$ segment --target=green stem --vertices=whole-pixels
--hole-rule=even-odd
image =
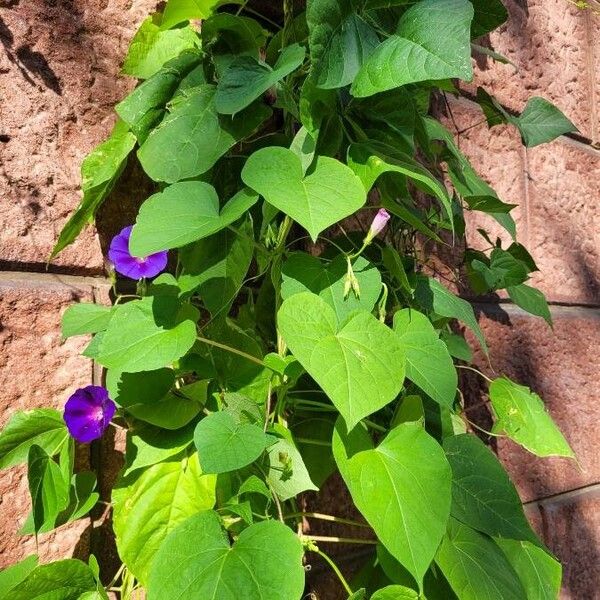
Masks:
[[[326,514],[313,512],[297,512],[285,516],[286,520],[294,518],[302,517],[313,518],[321,520],[335,522],[343,524],[371,529],[368,524],[355,521]]]
[[[491,382],[493,381],[480,371],[479,370],[469,366],[465,365],[454,365],[458,368],[471,371],[478,374],[480,376],[488,382],[489,383],[493,383]]]
[[[208,345],[210,345],[245,358],[250,361],[263,367],[273,370],[260,359],[256,357],[237,349],[215,341],[197,335],[197,340]]]
[[[321,556],[328,564],[332,569],[340,581],[346,592],[350,596],[354,593],[345,578],[333,560],[327,555],[318,548],[313,550],[311,550]]]
[[[308,540],[316,542],[319,541],[330,543],[350,544],[371,545],[377,545],[379,542],[376,540],[356,538],[348,538],[332,536],[305,535],[304,538]]]
[[[295,441],[301,443],[312,445],[327,447],[331,447],[331,443],[326,441],[311,439],[299,437],[294,437]]]

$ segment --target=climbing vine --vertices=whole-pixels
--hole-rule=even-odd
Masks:
[[[501,0],[309,0],[306,9],[288,0],[262,14],[259,1],[168,0],[163,12],[147,17],[132,41],[122,69],[141,83],[115,107],[118,119],[110,136],[83,161],[81,204],[64,227],[52,256],[64,250],[95,215],[128,164],[137,161],[156,189],[141,205],[136,219],[113,238],[109,249],[115,304],[74,303],[62,317],[63,336],[92,336],[83,354],[105,368],[104,383],[76,390],[60,411],[49,408],[16,413],[0,434],[0,469],[27,463],[32,509],[21,533],[39,536],[89,513],[99,501],[95,473],[74,469],[75,446],[99,440],[111,426],[126,431],[125,463],[108,501],[121,568],[115,573],[101,573],[95,558],[40,564],[34,555],[0,573],[0,599],[103,599],[111,591],[128,600],[143,588],[148,600],[298,600],[308,594],[304,573],[317,558],[334,571],[349,599],[550,600],[558,595],[562,568],[527,523],[516,490],[495,455],[477,436],[458,386],[460,369],[478,372],[488,389],[494,436],[507,436],[537,456],[574,456],[535,392],[504,376],[488,379],[473,366],[473,350],[458,331],[465,326],[483,356],[488,348],[472,307],[460,292],[489,293],[504,289],[515,304],[552,324],[544,294],[527,284],[536,262],[519,242],[512,210],[472,168],[439,113],[450,97],[467,94],[457,82],[472,80],[472,51],[503,61],[500,55],[472,41],[499,27],[508,17]],[[481,88],[474,98],[490,128],[504,123],[516,127],[528,148],[576,130],[559,110],[541,97],[531,98],[520,115],[512,114]],[[306,499],[336,473],[340,476],[356,509],[356,517],[308,510]],[[329,553],[334,544],[358,544],[367,548],[359,575],[347,581]],[[505,242],[479,229],[486,251],[465,247],[465,218],[477,212],[506,231]],[[436,266],[445,252],[461,258],[439,275]],[[319,521],[328,522],[338,535],[317,535]],[[133,294],[122,284],[137,281]]]

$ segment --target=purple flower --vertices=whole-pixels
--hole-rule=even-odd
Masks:
[[[100,438],[108,426],[116,410],[116,406],[110,398],[106,389],[100,386],[90,385],[77,390],[66,402],[63,417],[71,436],[82,444]]]
[[[150,278],[157,275],[166,268],[168,257],[168,252],[164,251],[153,254],[146,257],[136,257],[131,254],[129,250],[129,241],[133,226],[127,226],[119,234],[115,236],[111,242],[108,254],[109,259],[113,264],[117,272],[126,277],[138,280],[142,278]]]
[[[391,216],[386,210],[382,208],[378,212],[374,218],[369,231],[369,235],[371,239],[380,233],[385,227]]]

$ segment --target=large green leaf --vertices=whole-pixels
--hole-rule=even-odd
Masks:
[[[351,83],[361,67],[379,44],[379,40],[375,30],[355,11],[352,0],[310,0],[307,5],[306,19],[308,23],[313,75],[318,86],[324,88],[336,88],[343,87]]]
[[[348,150],[348,164],[361,180],[366,190],[370,190],[378,178],[383,174],[389,172],[399,173],[411,179],[416,186],[433,195],[439,199],[449,218],[452,219],[452,213],[451,200],[444,185],[440,182],[422,165],[409,155],[381,143],[371,142],[367,144],[352,144]]]
[[[197,87],[188,95],[174,106],[172,111],[148,137],[138,151],[138,157],[145,171],[152,179],[169,183],[198,176],[206,172],[237,142],[252,133],[270,114],[270,108],[257,102],[234,117],[219,117],[214,104],[215,87],[209,84]]]
[[[371,596],[371,600],[418,600],[422,597],[417,592],[407,587],[400,585],[392,585],[378,590]]]
[[[34,444],[40,447],[51,456],[57,455],[69,437],[62,415],[55,409],[36,409],[25,411],[18,411],[13,415],[0,433],[0,469],[6,468],[22,463],[27,462],[29,450]]]
[[[63,338],[102,331],[106,329],[112,316],[112,307],[100,305],[93,303],[78,303],[69,306],[61,318],[61,329]]]
[[[305,55],[305,47],[295,44],[283,49],[273,69],[267,64],[249,56],[239,56],[232,61],[220,78],[215,96],[215,107],[219,113],[233,115],[245,108],[270,88],[297,68],[303,63]]]
[[[249,600],[297,600],[302,596],[304,588],[303,550],[300,540],[288,527],[277,521],[266,521],[252,525],[242,532],[232,546],[222,529],[217,513],[211,511],[201,513],[189,519],[170,534],[160,549],[149,581],[148,600],[179,600],[186,597],[207,600],[238,600],[242,598]]]
[[[138,419],[167,430],[175,430],[185,426],[196,417],[203,407],[203,403],[190,399],[178,391],[177,395],[170,391],[175,382],[175,375],[173,370],[165,368],[155,370],[132,373],[121,372],[115,369],[109,369],[106,378],[106,385],[111,398],[133,416]],[[204,382],[205,390],[208,382]]]
[[[453,473],[452,488],[452,515],[460,521],[479,531],[489,535],[520,540],[526,540],[539,544],[538,540],[525,517],[520,499],[514,486],[500,463],[493,453],[475,436],[466,434],[448,437],[442,442]]]
[[[525,600],[555,600],[559,597],[562,577],[562,568],[560,563],[545,551],[529,542],[505,539],[500,539],[496,542],[513,568],[517,573],[526,592]]]
[[[33,523],[35,533],[39,532],[43,524],[50,520],[54,520],[62,509],[66,507],[68,500],[68,485],[59,466],[40,446],[32,445],[29,450],[28,459],[28,477],[29,487],[32,503]]]
[[[199,64],[201,59],[201,54],[196,51],[188,51],[168,62],[157,72],[139,86],[115,107],[117,113],[133,132],[140,143],[144,141],[149,133],[158,123],[162,118],[166,106],[173,96],[183,78]]]
[[[343,416],[349,428],[353,428],[360,420],[386,405],[396,397],[402,386],[405,374],[405,352],[394,332],[366,311],[359,312],[340,327],[333,309],[319,296],[306,292],[293,295],[284,301],[278,313],[278,329],[294,356],[323,389]]]
[[[394,314],[394,329],[398,335],[406,353],[406,375],[434,400],[442,405],[452,408],[454,402],[458,380],[457,374],[451,357],[446,346],[427,317],[418,311],[411,309],[404,309]]]
[[[423,308],[430,310],[438,315],[449,318],[455,318],[461,321],[465,324],[473,331],[483,349],[487,354],[488,350],[485,339],[477,321],[472,307],[470,303],[454,294],[435,279],[423,276],[419,276],[417,280],[417,285],[415,291],[415,298]]]
[[[494,431],[502,432],[534,454],[541,456],[562,456],[572,458],[576,457],[568,443],[546,410],[542,399],[527,387],[515,383],[504,376],[493,381],[490,385],[489,391],[490,399],[497,421],[494,426]]]
[[[180,306],[177,298],[165,296],[150,296],[140,300],[134,301],[118,306],[106,332],[102,338],[96,360],[105,367],[127,372],[134,372],[157,369],[167,366],[184,355],[193,345],[196,339],[196,322],[199,316],[198,310],[187,303]]]
[[[123,73],[142,79],[149,78],[161,69],[165,63],[173,59],[186,50],[190,50],[199,47],[199,38],[193,28],[188,26],[164,32],[159,26],[161,15],[155,14],[144,21],[136,33],[129,47],[128,52],[123,64]]]
[[[221,6],[227,4],[241,4],[242,0],[168,0],[166,7],[165,7],[161,23],[161,29],[168,29],[185,21],[194,20],[203,20],[207,19]]]
[[[291,150],[279,147],[268,147],[257,151],[249,157],[242,171],[242,181],[259,193],[271,204],[294,219],[308,231],[314,241],[323,230],[358,210],[366,202],[366,193],[358,177],[344,164],[332,158],[320,156],[316,159],[308,175],[303,174],[301,159]]]
[[[472,77],[470,38],[470,27],[474,12],[472,4],[467,0],[424,0],[414,5],[401,16],[395,34],[379,45],[357,74],[351,89],[353,96],[364,97],[410,83],[451,78],[458,78],[469,81]]]
[[[291,254],[283,264],[282,273],[281,295],[284,300],[297,293],[309,291],[319,296],[329,304],[335,311],[338,321],[342,322],[348,315],[357,310],[372,311],[381,293],[381,276],[378,270],[362,256],[352,261],[354,273],[360,286],[360,297],[351,292],[345,299],[344,294],[344,285],[347,272],[347,262],[341,254],[328,264],[318,258],[305,253],[297,252]]]
[[[118,482],[112,493],[114,528],[119,555],[129,569],[142,584],[147,584],[155,554],[168,533],[190,516],[213,507],[215,502],[216,477],[212,475],[202,475],[196,453],[191,456],[170,460],[133,473]]]
[[[208,310],[214,315],[228,313],[231,304],[239,292],[252,260],[254,249],[254,234],[251,219],[246,219],[233,231],[227,228],[213,235],[180,249],[179,254],[181,273],[177,281],[183,293],[197,292]]]
[[[262,429],[255,424],[236,421],[233,415],[227,412],[222,411],[208,415],[197,424],[194,434],[194,442],[197,449],[201,467],[204,473],[224,473],[242,468],[255,461],[262,453],[267,443],[267,439]]]
[[[333,452],[340,471],[355,504],[375,531],[379,539],[389,552],[406,568],[420,585],[442,538],[450,512],[451,494],[451,471],[441,447],[424,430],[420,423],[403,423],[393,429],[375,449],[365,429],[357,427],[348,435],[339,419],[333,437]]]
[[[500,549],[490,538],[451,518],[448,527],[447,534],[442,541],[436,557],[436,562],[460,600],[523,600],[527,597],[518,576]]]
[[[10,600],[8,593],[20,584],[36,567],[38,563],[38,555],[30,555],[24,559],[3,569],[0,573],[0,600]]]
[[[511,118],[511,122],[516,125],[521,134],[523,142],[527,147],[533,147],[550,141],[564,134],[578,131],[577,127],[553,104],[541,97],[530,98],[524,110],[520,116]]]
[[[135,144],[136,138],[128,129],[124,122],[118,120],[109,138],[94,149],[82,162],[81,171],[83,199],[62,229],[58,239],[51,253],[50,260],[60,253],[64,248],[73,243],[86,224],[92,220],[98,209],[111,190],[126,165],[127,158]]]
[[[6,600],[78,600],[84,593],[97,590],[97,584],[92,571],[85,563],[76,559],[68,559],[37,566],[21,583],[11,590]]]
[[[268,478],[271,487],[280,498],[285,501],[305,491],[318,490],[312,480],[300,453],[291,439],[282,438],[268,448],[269,467]]]
[[[177,183],[167,187],[164,191],[150,197],[141,206],[130,239],[130,250],[133,255],[144,257],[159,251],[183,246],[199,239],[207,237],[223,229],[238,219],[252,206],[257,202],[258,196],[246,188],[242,189],[219,210],[219,200],[214,187],[207,183],[195,181]]]
[[[545,295],[539,290],[525,284],[518,285],[507,287],[507,291],[512,301],[518,306],[531,314],[542,317],[552,327],[552,317]]]

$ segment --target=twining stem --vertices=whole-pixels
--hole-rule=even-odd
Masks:
[[[316,553],[322,557],[328,564],[332,569],[340,581],[348,595],[351,596],[353,592],[348,583],[339,569],[332,559],[318,548],[316,548],[311,551]]]
[[[305,535],[304,538],[311,541],[318,541],[330,543],[352,544],[356,544],[377,545],[379,542],[376,540],[365,539],[355,538],[348,538],[331,536]]]
[[[299,437],[294,437],[295,441],[299,443],[302,443],[310,445],[314,445],[318,446],[329,447],[331,446],[331,442],[320,440],[311,439]]]
[[[287,520],[300,517],[313,518],[321,520],[334,522],[348,525],[366,528],[371,529],[368,524],[326,514],[314,512],[295,512],[284,516],[285,520]]]
[[[492,383],[492,380],[480,371],[479,370],[469,366],[465,365],[454,365],[458,368],[471,371],[476,373],[484,379],[490,383]]]
[[[201,336],[197,336],[197,340],[201,342],[240,356],[252,362],[268,369],[273,370],[260,359],[247,353],[237,349],[221,343],[205,338]]]

